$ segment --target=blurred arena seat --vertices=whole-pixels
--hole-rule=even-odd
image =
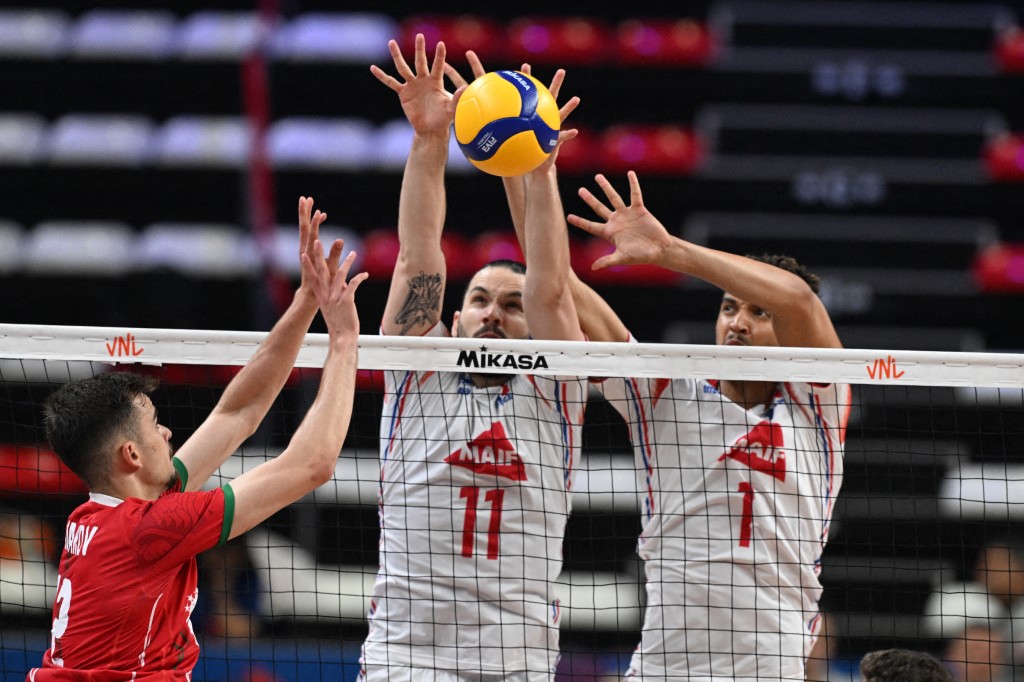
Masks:
[[[170,118],[153,134],[153,159],[156,164],[168,166],[203,166],[241,168],[248,162],[252,143],[249,123],[242,117],[217,117],[183,115]]]
[[[186,60],[240,60],[254,50],[259,44],[261,29],[259,16],[254,12],[229,12],[212,10],[192,13],[179,24],[175,40],[177,56]]]
[[[397,24],[390,16],[380,13],[343,13],[307,12],[288,21],[275,32],[271,40],[272,53],[276,58],[298,61],[350,61],[362,64],[390,59],[387,44],[388,40],[397,37]]]
[[[617,59],[620,64],[634,66],[706,66],[713,60],[719,46],[708,26],[690,18],[680,19],[632,19],[621,22],[616,28]]]
[[[693,132],[681,126],[665,125],[632,125],[624,124],[611,127],[604,131],[600,142],[601,156],[598,163],[604,171],[621,173],[631,169],[641,173],[664,175],[686,175],[694,172],[702,162],[704,154],[702,142]]]
[[[1019,73],[1024,72],[1024,31],[1014,25],[1009,25],[997,36],[994,46],[994,55],[1002,71],[1009,73]]]
[[[270,256],[270,264],[280,272],[285,273],[297,280],[300,273],[300,265],[297,255],[300,251],[298,242],[299,236],[294,225],[280,225],[275,229]],[[362,237],[351,229],[334,224],[326,223],[321,225],[319,238],[324,247],[326,253],[336,238],[344,240],[342,259],[351,251],[355,251],[359,254],[352,268],[353,273],[361,272],[362,246]]]
[[[59,9],[0,9],[0,56],[13,57],[41,58],[46,59],[60,55],[67,49],[67,36],[70,20],[67,14]]]
[[[11,114],[0,114],[0,165],[26,165],[35,163],[41,158],[43,151],[43,142],[45,138],[47,126],[45,119],[39,115],[9,113]]]
[[[360,170],[376,165],[377,155],[374,143],[375,127],[368,120],[352,118],[330,118],[290,117],[277,120],[270,127],[267,134],[267,146],[270,159],[274,166],[281,168],[307,168]]]
[[[49,132],[47,154],[50,164],[61,164],[103,166],[140,166],[149,159],[154,126],[150,118],[140,115],[70,113],[63,116],[53,123]]]
[[[991,137],[984,149],[984,159],[986,168],[990,177],[995,181],[1016,182],[1024,180],[1024,135],[1018,133],[1002,132]]]
[[[417,15],[406,18],[401,22],[399,43],[404,53],[409,54],[414,47],[416,35],[422,32],[429,50],[440,40],[445,40],[447,59],[456,64],[464,62],[466,50],[474,50],[486,68],[491,69],[498,60],[504,61],[504,53],[506,48],[504,28],[499,22],[485,16],[469,13],[457,15]],[[471,75],[467,73],[463,75],[468,79]]]
[[[507,31],[507,58],[516,63],[536,63],[564,65],[568,67],[576,65],[592,65],[607,62],[614,57],[614,50],[609,50],[609,46],[614,44],[614,35],[611,25],[602,19],[582,15],[566,17],[523,17],[510,22]]]
[[[24,228],[20,224],[7,220],[0,220],[0,274],[11,274],[20,269],[22,262],[22,252],[24,237]]]
[[[145,226],[133,243],[134,266],[142,271],[166,269],[194,277],[215,279],[240,276],[254,276],[259,272],[260,264],[259,257],[248,233],[233,225],[158,222]]]
[[[68,274],[102,276],[116,276],[129,273],[133,268],[133,229],[129,224],[115,221],[55,221],[43,221],[35,225],[25,239],[23,250],[25,271],[31,274]]]
[[[163,59],[173,53],[177,19],[173,13],[167,11],[149,10],[118,10],[96,9],[82,14],[72,27],[68,37],[71,53],[77,57],[104,59]]]
[[[1006,294],[1024,292],[1024,244],[1000,242],[990,245],[976,253],[971,264],[973,277],[980,291],[985,293]]]
[[[368,232],[364,236],[361,269],[367,272],[371,278],[390,278],[394,271],[394,267],[397,261],[400,247],[396,230],[392,228],[379,228]]]

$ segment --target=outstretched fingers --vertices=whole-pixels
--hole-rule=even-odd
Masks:
[[[340,257],[344,247],[344,240],[340,239],[335,239],[326,258],[326,265],[328,270],[332,272],[338,270]]]
[[[578,195],[594,212],[601,219],[607,221],[610,216],[612,211],[586,187],[581,187],[578,191]]]
[[[446,62],[444,66],[444,72],[456,88],[456,89],[468,86],[468,82],[466,80],[458,71],[454,66]]]
[[[564,82],[566,73],[565,70],[560,68],[556,70],[551,82],[548,87],[549,90],[553,96],[557,101],[563,81]]]
[[[631,206],[643,206],[643,201],[642,194],[637,174],[631,170],[627,172],[627,176],[630,186]]]
[[[358,274],[349,279],[349,274],[352,267],[358,256],[355,251],[351,251],[341,264],[337,271],[333,285],[334,293],[341,296],[352,296],[361,282],[365,281],[369,277],[368,273],[364,272]]]
[[[389,50],[392,57],[398,74],[407,81],[412,79],[415,75],[413,70],[405,59],[397,40],[391,39],[388,44]],[[415,42],[415,47],[416,53],[415,58],[418,62],[419,57],[419,53],[425,44],[425,40],[421,34],[417,34]],[[425,56],[424,58],[424,67],[425,65]]]
[[[626,207],[624,201],[608,180],[603,174],[597,174],[594,179],[604,192],[611,206],[615,211]]]
[[[604,223],[601,223],[580,217],[574,214],[567,214],[567,221],[568,223],[595,236],[604,238]]]
[[[446,63],[446,47],[443,41],[438,41],[435,50],[433,61],[431,65],[429,73],[440,81],[443,77]],[[426,55],[424,49],[424,66],[426,66]]]
[[[578,96],[574,96],[567,101],[559,110],[560,121],[564,123],[570,114],[577,108],[581,101]]]
[[[311,212],[313,204],[312,198],[300,196],[298,202],[299,243],[300,247],[300,255],[306,251],[310,243],[311,221]]]
[[[486,74],[486,70],[477,54],[472,50],[468,50],[466,53],[466,59],[470,66],[474,78],[478,78]]]

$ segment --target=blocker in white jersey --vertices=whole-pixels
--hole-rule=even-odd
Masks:
[[[817,633],[820,561],[843,472],[843,444],[850,403],[849,386],[781,383],[767,404],[747,410],[720,394],[717,381],[617,379],[604,382],[604,392],[630,425],[644,495],[639,554],[646,561],[647,605],[642,641],[633,658],[630,673],[636,679],[683,680],[735,680],[804,679],[804,662]]]
[[[373,593],[369,633],[363,649],[363,666],[370,680],[393,666],[447,670],[470,674],[532,674],[549,680],[558,659],[559,604],[552,589],[561,569],[564,532],[570,508],[570,493],[579,457],[586,381],[518,374],[495,386],[479,387],[463,372],[386,372],[386,394],[381,430],[380,520],[381,524],[380,570]],[[431,332],[437,335],[445,332],[439,324]]]
[[[818,628],[819,564],[842,475],[842,449],[851,394],[847,386],[778,383],[742,375],[721,377],[721,382],[684,380],[611,380],[604,388],[627,421],[643,477],[645,519],[638,550],[646,561],[647,599],[642,639],[626,678],[700,681],[804,679],[804,666]],[[637,175],[630,170],[628,205],[603,175],[595,176],[609,203],[605,204],[584,187],[579,193],[601,221],[568,216],[571,223],[616,245],[614,252],[595,261],[594,267],[648,263],[704,280],[723,291],[714,331],[718,345],[838,348],[842,345],[818,293],[820,280],[791,257],[780,254],[741,257],[675,238],[645,207]],[[595,340],[625,340],[629,332],[596,296],[588,295],[584,318],[602,321],[586,332]]]
[[[558,575],[586,396],[584,380],[530,376],[504,377],[480,368],[470,374],[417,372],[389,375],[381,429],[380,568],[369,615],[370,627],[363,652],[360,680],[552,680],[558,657],[559,606],[552,589]],[[465,81],[445,62],[446,47],[439,41],[428,61],[424,34],[416,34],[413,63],[407,62],[396,40],[388,41],[397,76],[371,65],[373,75],[396,94],[413,131],[402,184],[397,228],[400,248],[380,329],[386,335],[445,335],[441,312],[448,272],[441,240],[446,215],[445,170],[454,111],[460,92],[445,91],[445,74],[456,84]],[[569,286],[569,241],[555,170],[557,147],[540,167],[505,184],[513,221],[527,264],[502,258],[486,263],[470,278],[451,324],[456,336],[479,340],[482,354],[490,339],[584,340]],[[549,89],[556,97],[564,72],[559,69]],[[575,98],[559,109],[563,119],[579,102]],[[466,54],[476,74],[484,72],[474,54]],[[558,145],[576,135],[574,130],[561,130]]]

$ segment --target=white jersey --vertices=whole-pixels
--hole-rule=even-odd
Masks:
[[[641,644],[634,654],[628,676],[646,680],[751,680],[804,679],[804,665],[817,633],[820,561],[843,472],[843,446],[850,405],[850,388],[844,385],[779,384],[769,405],[749,411],[720,395],[716,382],[675,379],[609,379],[602,389],[629,425],[641,475],[643,524],[638,550],[646,564],[647,604]]]
[[[557,662],[560,607],[552,588],[561,571],[563,538],[570,507],[570,492],[579,458],[586,391],[585,381],[510,374],[508,381],[494,387],[476,388],[466,373],[388,371],[381,430],[380,514],[380,565],[369,614],[370,628],[363,650],[364,669],[392,664],[473,673],[537,672],[549,679]],[[439,324],[430,333],[445,333]]]

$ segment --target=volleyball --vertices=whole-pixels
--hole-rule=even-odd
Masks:
[[[528,74],[516,71],[505,70],[487,73],[473,81],[463,93],[456,107],[454,123],[455,135],[461,150],[472,164],[483,171],[497,176],[510,177],[524,174],[538,167],[556,147],[560,123],[560,118],[557,103],[547,87]]]

